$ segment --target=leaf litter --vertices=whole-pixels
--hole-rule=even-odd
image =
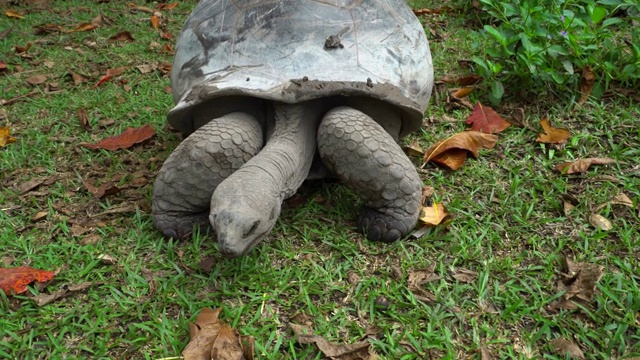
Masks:
[[[151,125],[147,124],[139,128],[133,128],[129,127],[126,129],[119,135],[106,138],[94,144],[84,142],[79,144],[81,146],[92,149],[98,149],[113,150],[129,148],[134,145],[146,141],[155,135],[155,131]]]
[[[471,153],[475,158],[479,157],[479,149],[492,149],[496,145],[498,138],[496,135],[483,133],[476,131],[465,131],[456,134],[431,146],[425,153],[423,158],[424,166],[431,161],[449,168],[455,171],[463,165],[467,157],[467,153]]]
[[[254,360],[254,338],[251,336],[240,336],[236,330],[231,328],[220,320],[219,316],[222,309],[218,308],[214,310],[210,308],[205,308],[200,311],[195,322],[189,324],[190,330],[190,341],[182,352],[185,360],[219,359],[238,360],[244,359],[249,360]]]
[[[371,344],[367,341],[362,341],[351,344],[339,344],[330,342],[321,336],[315,334],[309,326],[290,323],[288,324],[296,336],[297,341],[301,344],[315,344],[325,357],[335,360],[369,360],[380,359],[378,356],[370,351]]]
[[[556,292],[565,292],[560,298],[552,303],[550,308],[577,309],[576,303],[581,304],[585,304],[591,301],[596,289],[596,284],[602,277],[604,273],[604,267],[600,265],[586,262],[574,262],[565,255],[561,259],[560,277],[556,283]]]
[[[0,268],[0,289],[7,295],[21,294],[27,291],[27,285],[33,282],[47,282],[53,279],[56,272],[32,268],[28,266],[19,266],[21,267],[7,268]]]
[[[580,159],[573,162],[564,162],[559,164],[555,166],[555,170],[565,175],[573,174],[582,173],[586,172],[592,165],[604,165],[615,164],[618,162],[614,159],[608,158],[583,158],[585,159]]]

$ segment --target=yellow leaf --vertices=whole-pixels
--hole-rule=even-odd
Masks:
[[[551,125],[549,119],[541,119],[540,124],[543,129],[543,133],[540,133],[536,141],[544,143],[562,144],[566,143],[571,136],[571,134],[568,130],[561,128],[556,128]]]
[[[24,19],[24,16],[20,14],[13,10],[6,10],[5,13],[6,16],[12,18]]]
[[[422,208],[419,219],[423,224],[428,225],[435,226],[440,224],[449,214],[442,203],[433,202],[432,206],[426,206]]]
[[[158,28],[159,30],[159,22],[160,20],[158,16],[154,15],[152,15],[151,18],[151,23],[153,28],[157,30]]]
[[[8,127],[0,127],[0,147],[3,147],[10,143],[12,143],[16,141],[15,137],[10,136],[10,131]]]

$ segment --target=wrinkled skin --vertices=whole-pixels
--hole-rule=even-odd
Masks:
[[[245,255],[271,231],[279,216],[283,200],[293,195],[308,175],[315,155],[319,154],[325,166],[346,185],[363,198],[365,205],[357,226],[370,240],[390,242],[405,236],[415,225],[418,218],[422,184],[416,170],[390,133],[397,132],[400,116],[385,106],[376,109],[374,104],[353,104],[354,107],[338,106],[321,101],[311,101],[299,104],[273,103],[273,128],[263,129],[254,115],[238,112],[216,118],[194,132],[171,154],[158,174],[153,195],[153,218],[155,226],[167,237],[182,238],[189,236],[195,228],[216,233],[221,253],[229,257]],[[384,114],[386,130],[368,115]],[[269,134],[263,147],[264,132]]]

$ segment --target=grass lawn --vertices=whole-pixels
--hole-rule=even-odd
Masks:
[[[298,344],[288,323],[306,324],[331,342],[346,343],[369,340],[373,352],[386,359],[505,359],[565,359],[563,348],[580,349],[586,359],[622,359],[640,355],[640,227],[638,203],[640,199],[640,106],[625,96],[592,101],[574,110],[572,104],[541,98],[526,102],[507,102],[495,109],[507,119],[522,112],[523,127],[512,126],[500,134],[497,145],[453,172],[429,164],[420,172],[425,184],[435,188],[434,200],[445,204],[452,217],[448,225],[430,229],[422,236],[387,245],[368,242],[354,230],[358,198],[336,182],[309,183],[285,205],[280,221],[268,239],[245,257],[231,260],[220,257],[214,239],[195,234],[190,242],[165,241],[151,224],[150,207],[154,175],[181,138],[164,123],[172,102],[166,65],[171,63],[175,39],[196,1],[183,1],[173,10],[163,10],[159,30],[151,27],[149,12],[131,10],[123,0],[102,2],[29,0],[10,2],[0,15],[0,30],[13,29],[0,40],[0,61],[9,65],[0,72],[0,99],[12,101],[0,107],[0,127],[8,126],[17,141],[0,149],[0,267],[30,266],[59,272],[45,288],[31,286],[26,294],[7,297],[0,291],[0,358],[25,359],[156,359],[178,357],[189,340],[189,324],[203,307],[222,308],[221,318],[243,334],[255,336],[256,359],[322,359],[315,345]],[[429,34],[437,78],[469,73],[457,63],[472,56],[472,43],[477,40],[463,15],[447,14],[422,18],[437,32]],[[433,97],[422,131],[412,136],[425,148],[466,128],[464,121],[470,112]],[[79,146],[149,123],[157,133],[151,140],[126,150],[96,151]],[[592,298],[562,303],[567,288],[582,280],[586,271],[568,275],[564,260],[603,269]],[[538,121],[545,117],[574,134],[564,148],[537,143]],[[555,164],[590,157],[616,158],[618,164],[594,167],[582,174],[567,176],[553,171]],[[103,14],[102,24],[92,31],[62,32],[33,27],[50,23],[70,30]],[[89,281],[92,285],[40,307],[36,295],[67,290]],[[88,191],[85,183],[96,186],[111,181],[122,191],[99,200]],[[588,219],[595,212],[611,221],[612,230],[597,230]],[[622,192],[632,200],[633,207],[613,203],[597,208]],[[108,70],[125,66],[124,72],[95,86]],[[413,8],[440,7],[440,1],[410,1]],[[134,41],[109,41],[110,37],[128,30]],[[78,119],[85,110],[91,129],[83,128]],[[24,15],[24,19],[5,17],[7,8]],[[470,94],[472,103],[482,97],[479,92]],[[569,213],[564,210],[565,201],[575,206]],[[13,48],[29,46],[22,54]]]

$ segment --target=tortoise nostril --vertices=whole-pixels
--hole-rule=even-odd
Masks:
[[[243,237],[245,237],[245,238],[250,236],[255,232],[258,227],[260,223],[260,221],[258,220],[254,222],[249,230],[244,232]]]

